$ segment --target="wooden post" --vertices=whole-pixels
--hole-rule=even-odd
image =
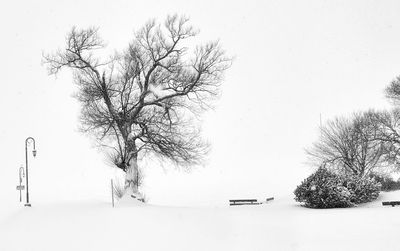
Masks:
[[[113,181],[111,178],[111,188],[112,202],[112,207],[114,207],[114,190]]]

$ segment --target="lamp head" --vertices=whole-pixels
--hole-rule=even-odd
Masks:
[[[32,152],[34,157],[36,157],[37,151],[34,149]]]

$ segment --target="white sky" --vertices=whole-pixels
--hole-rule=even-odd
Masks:
[[[0,27],[2,34],[0,45],[1,98],[0,103],[1,124],[0,129],[0,194],[17,196],[15,186],[18,180],[18,167],[24,163],[24,139],[31,135],[37,139],[38,158],[30,164],[31,200],[54,197],[76,197],[105,196],[113,173],[105,163],[103,155],[92,147],[90,139],[77,132],[79,105],[71,96],[75,89],[70,71],[66,70],[56,78],[47,75],[45,67],[41,65],[42,51],[50,52],[64,45],[64,37],[74,24],[79,27],[98,26],[111,51],[124,49],[133,36],[133,31],[139,28],[150,18],[164,19],[167,14],[185,14],[191,18],[191,23],[201,31],[196,42],[219,39],[229,54],[236,57],[233,65],[227,72],[217,109],[205,115],[204,135],[213,145],[213,152],[204,168],[188,173],[171,171],[165,172],[154,164],[147,171],[145,191],[152,203],[189,205],[218,204],[234,197],[261,197],[278,196],[282,192],[289,193],[312,170],[303,163],[307,160],[303,150],[317,139],[320,113],[323,120],[370,108],[380,109],[390,107],[383,95],[384,87],[400,73],[400,1],[213,1],[209,0],[197,1],[85,1],[71,0],[67,1],[9,1],[0,8]]]

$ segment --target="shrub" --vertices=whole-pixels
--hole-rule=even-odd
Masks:
[[[351,201],[351,193],[343,184],[342,177],[338,175],[331,172],[324,168],[319,168],[317,171],[307,178],[298,186],[294,192],[295,196],[295,200],[299,202],[303,202],[306,207],[317,208],[334,208],[349,207],[354,205]]]
[[[311,175],[298,186],[294,192],[296,201],[304,203],[304,206],[314,208],[338,208],[349,207],[374,200],[379,196],[380,187],[379,183],[370,178],[361,178],[353,175],[347,176],[337,174],[330,171],[325,168],[319,168],[316,172]]]
[[[380,190],[381,190],[381,184],[374,180],[368,177],[360,177],[353,175],[351,176],[344,176],[344,187],[345,185],[350,192],[351,190],[351,196],[350,198],[351,202],[357,204],[369,202],[374,200],[378,198]]]
[[[381,191],[391,191],[400,190],[400,180],[395,181],[393,178],[387,175],[373,173],[368,176],[377,182],[381,184]]]

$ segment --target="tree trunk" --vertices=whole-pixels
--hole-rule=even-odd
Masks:
[[[128,193],[133,195],[138,194],[138,190],[139,182],[138,178],[139,176],[138,169],[137,156],[133,156],[129,162],[126,171],[125,184],[125,188]]]
[[[129,156],[128,159],[129,160],[126,167],[125,186],[125,190],[127,194],[128,195],[132,196],[135,198],[141,199],[141,196],[139,192],[139,176],[138,161],[138,157],[136,145],[134,140],[127,140],[126,143],[126,147]]]

